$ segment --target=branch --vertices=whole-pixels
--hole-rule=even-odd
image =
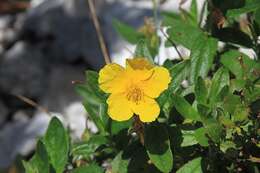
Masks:
[[[109,57],[106,45],[105,44],[105,43],[101,30],[99,22],[97,17],[95,8],[92,0],[88,0],[88,4],[90,9],[91,15],[96,31],[100,45],[103,56],[106,64],[112,63],[111,62],[110,57]]]

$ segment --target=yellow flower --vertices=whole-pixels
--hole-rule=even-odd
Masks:
[[[150,62],[143,58],[137,58],[133,59],[128,59],[126,62],[126,68],[114,63],[108,64],[104,68],[100,70],[98,80],[100,87],[103,91],[107,93],[111,93],[107,100],[108,108],[108,114],[113,120],[122,121],[130,119],[134,114],[138,115],[142,122],[151,122],[155,120],[158,116],[160,112],[160,108],[158,104],[155,100],[160,94],[163,91],[168,88],[171,78],[169,73],[167,69],[163,67],[155,66],[149,63]]]

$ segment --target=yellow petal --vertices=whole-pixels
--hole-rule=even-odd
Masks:
[[[111,94],[107,100],[108,108],[108,114],[113,120],[120,121],[124,121],[130,119],[133,115],[133,111],[131,109],[131,103],[129,102],[124,94]]]
[[[134,70],[140,70],[147,69],[149,70],[153,68],[153,66],[147,59],[143,58],[136,58],[132,59],[127,59],[126,62],[126,67],[129,68],[133,69]]]
[[[143,87],[144,93],[148,96],[152,98],[157,98],[162,92],[168,88],[168,84],[170,83],[171,79],[169,72],[166,68],[162,67],[154,67],[154,68],[150,70],[151,72],[151,76],[150,74],[149,78],[148,78],[143,81]]]
[[[106,65],[105,67],[100,70],[99,75],[99,80],[98,78],[99,85],[102,90],[107,93],[118,92],[120,92],[122,89],[122,85],[119,84],[122,83],[124,79],[121,76],[125,70],[124,69],[123,67],[117,64],[113,63]]]
[[[160,110],[158,103],[153,99],[148,97],[144,97],[143,101],[138,104],[132,104],[133,108],[135,114],[139,115],[139,117],[142,122],[150,122],[155,121],[158,116],[159,116]]]

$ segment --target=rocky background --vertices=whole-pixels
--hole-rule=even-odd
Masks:
[[[33,0],[29,1],[9,0],[1,0],[0,3],[0,170],[5,169],[12,166],[16,158],[20,155],[24,157],[28,156],[33,152],[35,144],[35,139],[41,136],[45,131],[51,116],[59,116],[63,121],[71,130],[72,137],[75,141],[80,138],[86,125],[90,128],[92,132],[96,132],[96,128],[91,122],[86,120],[87,115],[73,87],[72,81],[84,81],[84,70],[89,69],[97,70],[104,65],[104,63],[97,39],[96,33],[90,16],[86,0]],[[130,52],[125,48],[134,49],[133,45],[127,44],[119,38],[112,25],[112,19],[116,18],[129,24],[135,27],[142,25],[144,16],[152,16],[152,0],[94,0],[102,29],[110,54],[114,61],[122,63],[124,58],[132,57]],[[169,0],[161,5],[161,9],[173,10],[177,11],[180,0]],[[32,103],[28,104],[27,98],[36,102],[37,106],[31,106]],[[176,56],[176,52],[172,49],[173,54],[166,57]],[[49,115],[43,108],[52,113]],[[43,107],[37,110],[38,105]],[[183,5],[189,6],[189,3]]]

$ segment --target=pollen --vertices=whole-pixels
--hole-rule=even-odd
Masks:
[[[132,87],[129,87],[127,91],[127,95],[125,96],[127,96],[127,100],[134,102],[136,104],[138,104],[143,98],[144,94],[142,90],[143,89],[138,88],[140,87],[134,86],[130,86]]]

